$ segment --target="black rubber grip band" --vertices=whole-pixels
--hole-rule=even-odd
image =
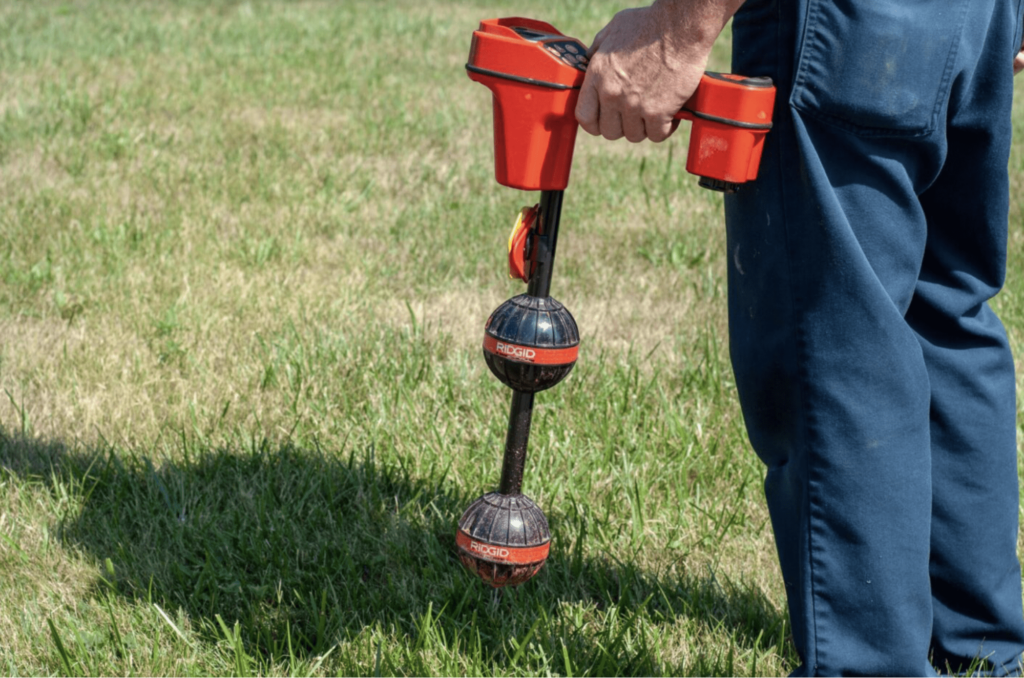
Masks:
[[[734,120],[711,115],[704,113],[687,109],[683,110],[696,117],[701,119],[728,125],[745,129],[758,130],[769,130],[773,127],[771,122],[765,123],[754,123]]]
[[[526,84],[559,90],[567,90],[580,89],[580,86],[575,86],[549,82],[521,76],[517,76],[481,68],[466,63],[466,70],[479,74],[496,77]]]
[[[738,79],[728,76],[733,74],[724,74],[717,72],[706,71],[705,74],[709,78],[747,87],[758,88],[769,88],[774,86],[771,78],[766,76],[742,77]]]

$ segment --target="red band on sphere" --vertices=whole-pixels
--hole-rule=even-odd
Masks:
[[[567,348],[555,349],[524,346],[502,341],[486,333],[483,346],[486,352],[517,362],[547,365],[564,365],[576,362],[579,350],[578,345]]]
[[[456,543],[463,551],[475,558],[497,563],[519,564],[523,565],[536,563],[546,560],[550,550],[550,541],[538,546],[528,547],[499,546],[477,541],[461,530],[457,530]]]

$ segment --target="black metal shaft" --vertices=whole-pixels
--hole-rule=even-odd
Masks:
[[[530,280],[527,293],[532,296],[539,297],[549,297],[551,281],[564,191],[543,191],[541,197],[538,224],[536,228],[533,240],[533,250],[531,258],[536,262],[536,268]]]
[[[525,393],[513,390],[512,399],[499,492],[504,495],[520,494],[522,485],[535,393]]]
[[[506,495],[521,493],[535,393],[525,393],[513,390],[499,493]],[[526,293],[536,297],[549,297],[560,216],[564,191],[543,191],[541,197],[538,224],[534,233],[532,259],[537,264]]]

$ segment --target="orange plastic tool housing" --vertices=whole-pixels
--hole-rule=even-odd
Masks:
[[[686,170],[702,178],[702,185],[720,190],[735,190],[736,185],[756,179],[765,136],[771,127],[775,93],[772,81],[767,78],[747,78],[743,76],[708,72],[704,74],[696,90],[676,118],[692,120]]]
[[[496,179],[502,185],[523,190],[564,190],[568,183],[577,128],[574,110],[585,73],[587,48],[579,41],[563,35],[548,23],[524,18],[503,18],[482,21],[478,30],[474,32],[467,69],[470,78],[487,86],[493,93],[494,146]]]

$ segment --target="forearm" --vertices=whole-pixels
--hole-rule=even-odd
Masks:
[[[692,58],[705,58],[709,54],[714,43],[731,18],[743,4],[744,0],[655,0],[652,7],[659,15],[665,26],[671,26],[670,30],[663,31],[662,37],[670,48],[680,55],[686,55]]]

